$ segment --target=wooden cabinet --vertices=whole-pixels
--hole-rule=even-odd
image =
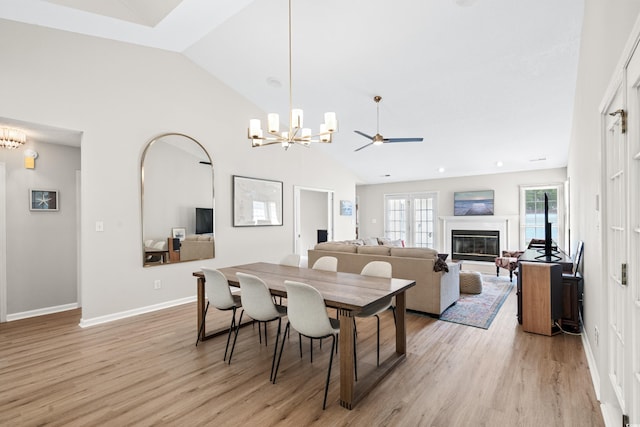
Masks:
[[[568,275],[564,274],[562,280],[562,309],[561,324],[563,329],[572,332],[579,333],[581,328],[580,323],[580,314],[582,310],[583,281],[581,275]]]
[[[561,319],[563,307],[563,295],[562,266],[558,264],[534,262],[520,262],[518,280],[519,319],[522,324],[524,331],[545,335],[551,335],[556,332],[555,321]]]

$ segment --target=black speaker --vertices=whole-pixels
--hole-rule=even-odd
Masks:
[[[173,250],[176,251],[180,249],[181,245],[180,239],[178,238],[174,238],[171,240],[173,240],[172,244],[173,246]]]
[[[317,243],[327,242],[328,238],[328,231],[326,230],[317,230]]]

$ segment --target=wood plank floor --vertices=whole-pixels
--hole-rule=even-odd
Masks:
[[[547,337],[523,332],[516,319],[516,297],[512,292],[488,331],[408,314],[408,358],[351,412],[339,406],[339,362],[335,357],[326,410],[322,411],[322,397],[330,346],[327,340],[321,349],[316,340],[312,365],[309,361],[309,340],[303,340],[304,357],[299,359],[297,334],[292,333],[285,347],[277,384],[268,382],[276,327],[269,326],[269,346],[258,344],[258,328],[242,328],[231,366],[222,361],[226,337],[219,337],[194,346],[196,332],[195,303],[84,329],[79,327],[80,310],[0,324],[0,426],[50,425],[55,426],[195,425],[239,425],[474,426],[604,426],[579,337],[566,335]],[[358,320],[358,367],[361,378],[375,363],[375,319]],[[390,311],[381,317],[381,357],[393,350],[393,321]],[[208,329],[228,324],[230,313],[211,310]]]

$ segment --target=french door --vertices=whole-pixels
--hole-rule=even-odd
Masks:
[[[437,217],[437,197],[436,193],[413,193],[411,194],[401,194],[385,195],[385,237],[392,240],[402,240],[405,246],[418,247],[436,248],[437,238],[435,231],[435,220]]]

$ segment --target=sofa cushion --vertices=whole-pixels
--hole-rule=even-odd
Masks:
[[[364,245],[366,246],[361,246],[357,248],[357,254],[380,255],[389,256],[390,254],[390,250],[393,248],[386,246],[368,246]]]
[[[422,258],[429,258],[433,259],[437,258],[437,251],[433,249],[429,248],[401,248],[391,247],[391,256],[403,257]]]
[[[331,251],[339,252],[356,253],[358,248],[362,247],[364,246],[359,246],[355,245],[342,243],[338,242],[325,242],[314,245],[316,250]]]

